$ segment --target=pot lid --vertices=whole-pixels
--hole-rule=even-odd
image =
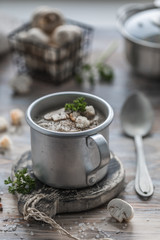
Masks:
[[[160,9],[152,9],[137,13],[129,18],[126,22],[125,25],[125,29],[129,34],[138,39],[140,39],[149,42],[155,43],[159,43],[160,45]]]
[[[134,4],[130,4],[129,6],[125,6],[121,9],[120,10],[119,14],[120,12],[119,20],[121,28],[123,34],[134,41],[140,43],[140,42],[144,44],[145,45],[156,46],[160,45],[160,7],[154,3],[155,4],[150,5]]]

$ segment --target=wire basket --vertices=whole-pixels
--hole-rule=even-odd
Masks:
[[[29,30],[31,27],[31,23],[27,23],[23,25],[19,28],[9,34],[9,41],[13,50],[15,54],[15,58],[19,73],[27,73],[36,78],[51,81],[55,83],[60,83],[65,81],[73,76],[76,72],[77,68],[81,65],[88,53],[93,34],[93,29],[92,27],[73,20],[66,20],[66,23],[69,24],[75,25],[81,28],[82,32],[82,39],[76,39],[71,42],[66,44],[61,47],[56,47],[51,45],[47,45],[39,43],[35,43],[31,41],[27,40],[23,40],[18,38],[18,33]]]

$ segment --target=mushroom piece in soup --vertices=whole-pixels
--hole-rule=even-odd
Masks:
[[[96,109],[92,105],[88,105],[82,106],[71,104],[67,104],[65,107],[55,110],[44,113],[46,114],[41,114],[36,121],[36,122],[39,126],[48,130],[59,132],[75,132],[82,131],[95,128],[96,127],[104,121],[104,117],[101,112]],[[81,101],[81,104],[85,103]]]

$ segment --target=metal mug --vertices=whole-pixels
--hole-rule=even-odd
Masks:
[[[36,100],[29,106],[26,115],[26,120],[30,127],[31,131],[31,148],[33,167],[34,174],[39,180],[46,184],[57,188],[70,189],[87,187],[93,185],[102,179],[107,174],[109,159],[110,161],[109,138],[109,126],[113,119],[113,111],[111,106],[105,101],[97,96],[81,92],[61,92],[58,93],[47,95]],[[92,129],[76,132],[57,132],[45,129],[36,124],[35,118],[46,111],[60,108],[68,102],[72,102],[75,98],[83,96],[88,104],[93,106],[101,112],[102,112],[105,118],[104,122]]]

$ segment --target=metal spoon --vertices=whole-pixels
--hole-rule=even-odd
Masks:
[[[136,191],[140,196],[147,197],[151,196],[153,193],[153,186],[152,181],[149,174],[145,160],[144,154],[143,150],[142,137],[146,136],[150,131],[153,123],[153,111],[150,103],[146,97],[141,93],[137,92],[132,95],[127,99],[122,108],[121,115],[121,120],[122,128],[127,135],[134,138],[135,142],[135,145],[137,153],[137,166],[135,182],[135,189]]]

